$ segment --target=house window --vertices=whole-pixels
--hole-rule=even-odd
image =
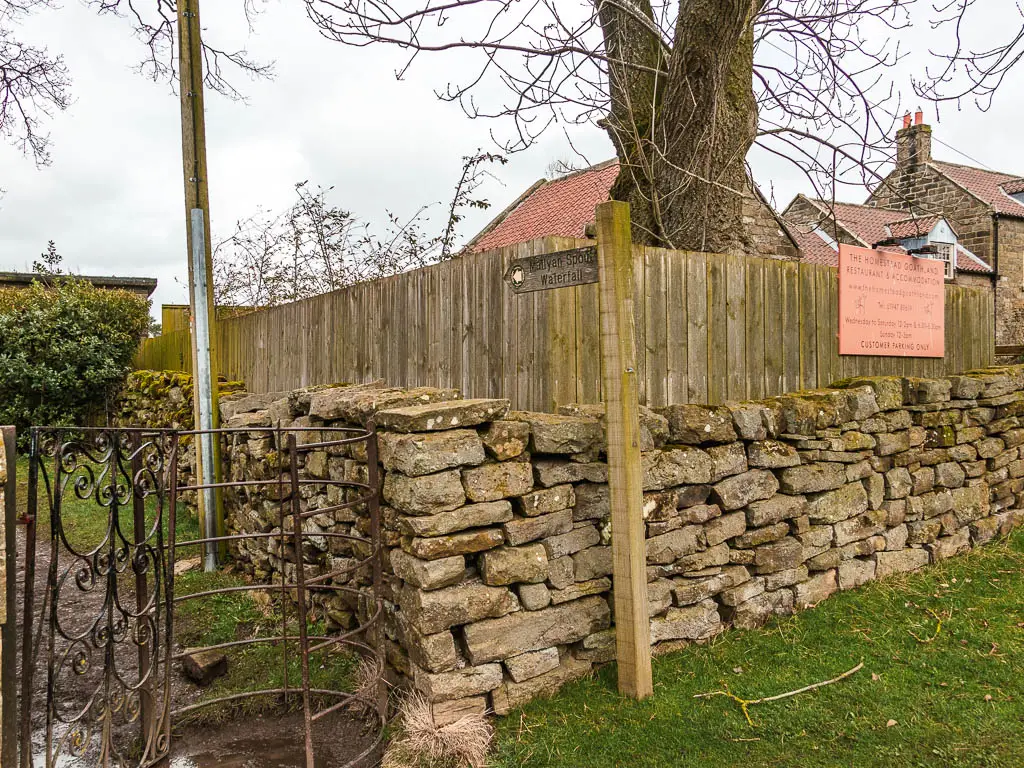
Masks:
[[[955,279],[956,255],[956,246],[954,243],[932,242],[930,244],[935,250],[934,254],[928,254],[928,258],[933,258],[945,262],[945,279],[950,280]]]

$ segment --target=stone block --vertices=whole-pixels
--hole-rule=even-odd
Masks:
[[[988,515],[990,510],[989,490],[987,484],[982,484],[968,487],[957,488],[952,491],[952,509],[958,521],[962,525],[972,522]]]
[[[182,669],[186,676],[198,685],[204,687],[208,686],[216,679],[227,674],[228,670],[228,658],[223,652],[214,650],[200,651],[186,651],[182,659]]]
[[[910,449],[910,438],[909,431],[902,431],[894,433],[881,433],[877,435],[877,446],[875,450],[877,455],[882,456],[886,456],[906,451]]]
[[[747,448],[748,465],[757,468],[774,469],[798,466],[801,462],[797,449],[793,446],[777,440],[763,440],[750,443]]]
[[[876,473],[872,473],[862,481],[868,498],[868,507],[871,509],[880,509],[885,499],[885,480],[883,475]]]
[[[834,523],[834,538],[836,546],[841,547],[849,543],[861,540],[878,534],[885,530],[886,515],[884,511],[878,510],[866,512],[851,519]]]
[[[529,652],[508,658],[504,660],[504,665],[513,681],[520,682],[531,679],[554,669],[559,666],[559,653],[557,648],[552,647]]]
[[[863,484],[859,482],[845,484],[835,490],[813,495],[808,498],[806,509],[807,515],[813,524],[832,523],[851,518],[866,511],[869,506],[868,496]]]
[[[400,549],[393,549],[389,555],[394,573],[404,581],[427,591],[453,585],[461,581],[466,572],[465,559],[462,555],[432,560],[423,560],[415,557]]]
[[[909,531],[907,524],[902,524],[884,532],[883,536],[885,540],[885,549],[888,551],[897,551],[903,549],[907,546]]]
[[[599,663],[614,661],[616,657],[616,641],[614,628],[589,635],[581,641],[575,652],[576,658]]]
[[[575,506],[576,502],[575,493],[571,484],[564,484],[530,492],[517,499],[517,506],[523,515],[530,517],[557,511]]]
[[[712,463],[712,475],[711,482],[717,482],[727,477],[748,471],[747,458],[747,453],[743,443],[738,442],[711,446],[706,449]]]
[[[594,526],[586,524],[567,532],[546,538],[542,542],[546,550],[549,559],[554,559],[570,555],[601,543],[601,535]]]
[[[779,490],[779,483],[774,474],[765,470],[751,470],[744,473],[730,477],[715,484],[712,489],[720,507],[724,510],[735,510],[746,506],[752,502],[770,498]]]
[[[408,585],[402,587],[399,596],[399,604],[411,624],[424,634],[432,634],[456,626],[502,616],[519,610],[520,606],[515,595],[505,587],[492,587],[477,583],[466,583],[432,591],[423,591]]]
[[[665,564],[674,562],[684,556],[689,555],[703,549],[705,544],[704,531],[700,526],[692,525],[658,536],[646,540],[645,545],[647,563],[658,564]]]
[[[674,585],[672,581],[666,578],[660,578],[652,581],[647,584],[648,601],[648,613],[650,618],[659,615],[673,605],[673,596],[672,592]]]
[[[706,523],[721,516],[721,508],[717,505],[711,505],[702,504],[694,506],[688,507],[678,511],[678,517],[683,524]]]
[[[768,499],[751,502],[745,511],[747,523],[753,527],[769,525],[805,515],[808,511],[807,498],[801,495],[791,496],[779,494]]]
[[[607,601],[602,597],[592,596],[536,611],[520,612],[471,624],[463,630],[469,659],[474,664],[503,659],[522,653],[575,642],[595,632],[610,627],[610,613]]]
[[[435,433],[409,434],[381,432],[379,436],[381,462],[387,470],[398,471],[408,476],[417,476],[431,474],[454,467],[479,465],[485,458],[483,443],[475,430],[458,429]]]
[[[838,579],[839,589],[846,590],[860,586],[876,578],[876,561],[872,559],[852,559],[839,564],[838,571]]]
[[[684,446],[646,453],[642,454],[643,490],[661,490],[675,486],[710,483],[712,475],[712,461],[706,452],[698,448]]]
[[[971,548],[970,529],[965,526],[951,535],[938,538],[932,543],[925,545],[925,549],[930,553],[932,562],[937,562],[966,552]]]
[[[538,484],[544,487],[550,487],[567,483],[608,483],[608,468],[606,463],[600,462],[578,462],[565,459],[545,458],[534,458],[533,462],[536,479]]]
[[[501,665],[496,663],[466,667],[448,672],[432,673],[419,669],[414,670],[414,685],[431,703],[465,698],[486,693],[496,688],[502,683],[503,677]]]
[[[834,594],[838,590],[837,570],[831,569],[819,573],[796,585],[793,590],[794,596],[794,605],[796,609],[801,610],[815,606]]]
[[[999,522],[996,516],[990,516],[972,522],[969,526],[970,534],[972,541],[975,545],[982,545],[992,540],[998,535],[999,529]]]
[[[501,545],[504,541],[504,535],[501,529],[493,528],[471,530],[443,536],[425,538],[415,537],[402,537],[401,547],[410,554],[423,560],[433,560],[484,551]]]
[[[524,422],[500,420],[492,422],[482,434],[482,442],[487,452],[498,461],[504,461],[520,456],[526,449],[529,443],[530,432],[529,425]]]
[[[545,581],[548,575],[548,560],[544,545],[537,543],[514,547],[503,547],[485,552],[480,556],[480,565],[481,577],[485,584],[496,586],[502,586],[520,582],[537,583]]]
[[[581,581],[586,581],[603,576],[611,575],[613,571],[612,549],[608,546],[594,546],[575,553],[572,556],[575,577]]]
[[[484,716],[489,710],[487,696],[473,696],[460,699],[441,702],[435,702],[431,704],[431,711],[435,727],[441,727],[454,723],[467,716]]]
[[[668,420],[669,442],[693,445],[704,443],[728,443],[736,440],[737,436],[734,426],[732,413],[726,407],[714,407],[692,404],[683,404],[654,409]]]
[[[562,589],[554,589],[550,591],[552,605],[558,605],[572,601],[576,601],[583,597],[605,593],[611,590],[611,580],[605,577],[585,581],[578,581],[567,586]]]
[[[941,518],[933,518],[928,520],[914,521],[906,523],[908,534],[906,543],[912,546],[926,544],[933,542],[940,534],[942,530],[942,523]]]
[[[735,430],[740,439],[753,441],[764,440],[768,435],[767,425],[774,421],[770,411],[767,407],[758,403],[745,402],[741,403],[726,403],[725,406],[732,415]]]
[[[917,570],[928,564],[929,560],[929,553],[923,549],[910,548],[895,552],[880,552],[876,554],[877,567],[876,576],[880,579],[899,573]]]
[[[549,559],[549,570],[548,583],[552,589],[559,590],[567,588],[575,582],[574,563],[571,557],[567,556],[555,559]]]
[[[501,501],[466,505],[456,509],[427,516],[413,516],[400,518],[399,527],[406,534],[423,537],[440,536],[472,528],[482,527],[507,522],[513,519],[512,505],[507,501]]]
[[[504,498],[521,496],[531,491],[533,487],[533,474],[530,462],[510,461],[483,465],[476,467],[462,470],[462,483],[465,489],[465,494],[471,501],[480,502],[493,501]]]
[[[781,522],[766,526],[747,530],[732,541],[732,547],[740,549],[747,549],[756,547],[769,542],[777,541],[787,536],[790,531],[789,523]]]
[[[677,505],[680,510],[700,505],[704,505],[710,495],[711,489],[709,485],[697,484],[699,485],[688,485],[677,490]]]
[[[539,610],[548,606],[551,602],[551,596],[548,587],[544,584],[520,584],[518,588],[518,593],[520,602],[524,610],[533,611]]]
[[[611,511],[609,485],[585,482],[576,485],[574,489],[575,499],[575,504],[572,511],[572,518],[576,521],[605,519],[610,518]]]
[[[531,430],[531,448],[533,452],[549,454],[581,454],[600,447],[604,437],[602,427],[597,419],[588,417],[517,411],[509,414],[508,418],[528,423]]]
[[[717,605],[713,600],[708,599],[691,606],[669,609],[665,615],[650,621],[651,644],[672,640],[701,640],[709,638],[720,632],[723,628]]]
[[[807,566],[801,565],[794,568],[781,571],[770,574],[764,577],[766,591],[775,591],[782,588],[792,586],[804,581],[809,577]]]
[[[455,644],[454,637],[451,631],[447,630],[437,633],[425,635],[412,626],[404,626],[403,630],[404,640],[403,646],[408,652],[412,662],[426,671],[434,673],[449,671],[456,668],[461,662]]]
[[[807,560],[806,564],[810,572],[818,572],[838,568],[841,563],[844,562],[841,549],[836,548],[830,548],[811,557]]]
[[[846,473],[843,464],[827,463],[811,463],[782,469],[779,473],[779,484],[782,492],[788,494],[798,494],[827,491],[839,488],[846,484]]]
[[[673,588],[673,595],[676,605],[683,606],[690,605],[712,597],[727,589],[734,587],[746,581],[750,578],[749,572],[746,567],[738,565],[724,568],[719,573],[698,578],[679,578],[675,580]]]
[[[739,629],[754,629],[761,626],[773,615],[785,615],[793,612],[794,604],[794,598],[793,591],[787,588],[771,592],[765,592],[737,606],[726,612],[727,618],[732,622],[733,626]]]
[[[803,548],[799,541],[791,537],[786,537],[777,541],[758,547],[755,551],[755,558],[754,563],[758,574],[772,573],[796,567],[802,563]]]
[[[734,587],[722,591],[718,598],[719,602],[727,606],[736,606],[764,592],[765,590],[765,577],[755,577]]]
[[[885,473],[886,499],[898,499],[908,497],[912,489],[912,479],[909,471],[904,467],[897,467],[890,470]]]
[[[505,523],[502,527],[506,543],[512,546],[517,546],[525,543],[566,533],[572,530],[573,523],[571,510],[562,510],[556,512],[532,518],[516,518]]]
[[[395,472],[386,473],[383,489],[383,496],[389,505],[402,512],[413,515],[429,515],[458,508],[465,502],[466,498],[458,469],[451,469],[439,473],[415,477],[411,477]]]

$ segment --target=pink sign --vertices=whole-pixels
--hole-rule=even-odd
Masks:
[[[945,265],[942,261],[888,251],[883,251],[839,244],[839,353],[843,355],[867,355],[909,357],[944,357],[944,331]]]

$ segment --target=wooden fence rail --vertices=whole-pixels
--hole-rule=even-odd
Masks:
[[[570,402],[600,402],[601,395],[598,299],[597,284],[515,295],[501,280],[510,260],[591,243],[563,238],[547,238],[518,246],[477,254],[290,304],[219,321],[217,329],[221,373],[244,381],[250,391],[277,391],[315,384],[383,379],[392,385],[456,387],[468,397],[508,397],[516,408],[546,411]],[[939,359],[839,356],[837,338],[837,269],[824,265],[667,250],[634,246],[635,315],[640,401],[653,406],[675,403],[756,399],[801,389],[819,387],[852,375],[937,376],[992,364],[994,351],[993,296],[988,288],[946,287],[946,357]],[[189,333],[179,331],[145,341],[136,361],[138,368],[190,370]]]

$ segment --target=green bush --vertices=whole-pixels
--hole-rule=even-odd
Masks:
[[[35,281],[27,290],[0,289],[0,424],[13,424],[21,430],[32,425],[80,425],[101,410],[122,385],[131,368],[131,362],[149,327],[149,301],[126,291],[99,289],[79,278],[50,276],[45,278],[47,285]]]

